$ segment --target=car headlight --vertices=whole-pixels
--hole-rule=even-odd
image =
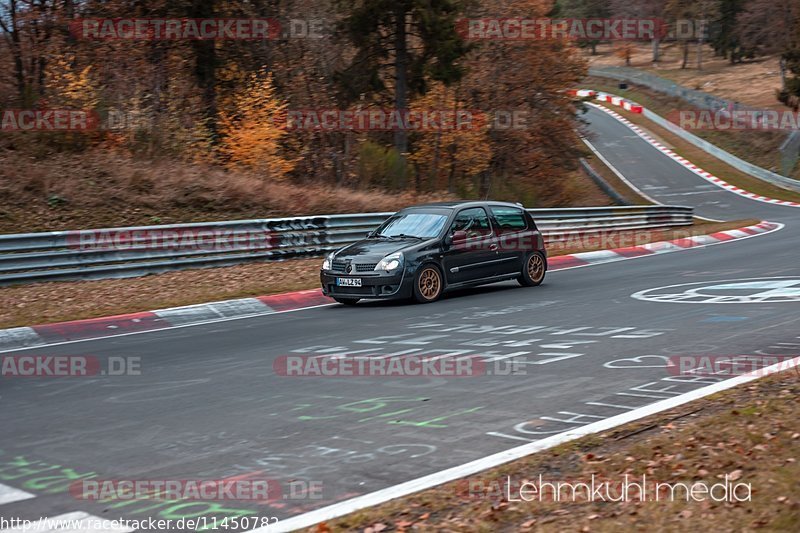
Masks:
[[[322,269],[326,271],[327,271],[331,270],[331,268],[335,253],[333,252],[332,252],[325,258],[322,265]]]
[[[395,270],[402,267],[403,263],[403,254],[400,252],[389,255],[383,258],[376,266],[374,270],[377,271],[383,270],[388,272]]]

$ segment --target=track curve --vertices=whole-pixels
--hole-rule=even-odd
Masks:
[[[797,250],[800,245],[800,210],[752,201],[716,187],[666,157],[613,118],[595,109],[586,114],[595,147],[630,181],[661,202],[696,206],[699,215],[722,219],[760,218],[787,224],[783,231],[721,246],[551,273],[543,287],[525,290],[506,283],[454,294],[431,306],[373,302],[352,308],[333,306],[298,312],[28,350],[25,355],[92,355],[102,358],[141,358],[141,375],[84,379],[0,378],[0,490],[21,490],[32,497],[0,503],[1,515],[33,519],[81,510],[93,515],[125,518],[242,515],[287,517],[405,481],[698,388],[709,382],[674,378],[663,362],[671,356],[689,354],[800,353],[800,301],[752,303],[748,305],[677,305],[632,298],[632,294],[674,285],[732,283],[752,277],[800,281]],[[266,505],[244,502],[199,503],[182,507],[172,502],[93,502],[74,497],[68,487],[81,475],[105,479],[217,479],[258,474],[288,485],[292,482],[322,483],[320,497],[277,498]],[[499,362],[524,361],[514,374],[455,379],[293,378],[276,376],[273,365],[281,355],[297,354],[329,356],[341,353],[375,355],[404,353],[447,357],[476,356],[500,369]],[[781,294],[794,294],[791,284]]]

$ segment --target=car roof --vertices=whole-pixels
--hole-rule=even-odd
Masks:
[[[521,204],[507,203],[509,202],[487,201],[452,201],[448,202],[436,202],[417,205],[408,207],[402,210],[434,208],[443,209],[458,209],[466,207],[501,206],[518,208],[522,208]]]

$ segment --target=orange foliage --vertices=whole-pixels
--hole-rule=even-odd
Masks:
[[[410,156],[411,161],[417,165],[420,180],[426,183],[428,190],[447,190],[453,193],[457,178],[470,178],[488,169],[492,154],[488,133],[488,122],[481,116],[471,115],[471,121],[462,128],[456,124],[452,127],[443,127],[437,131],[430,131],[419,133],[414,142],[416,149]],[[424,113],[432,113],[444,114],[450,111],[457,115],[470,113],[465,107],[465,103],[458,98],[455,90],[437,84],[428,94],[417,99],[412,105],[412,110]]]
[[[267,179],[282,180],[294,168],[296,161],[288,157],[282,141],[287,134],[286,129],[281,126],[281,120],[285,115],[286,105],[276,93],[271,74],[261,73],[253,73],[249,77],[242,91],[232,97],[232,112],[221,111],[220,130],[222,141],[220,151],[226,158],[228,167],[247,167],[261,171]]]

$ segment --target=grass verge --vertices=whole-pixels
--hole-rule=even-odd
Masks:
[[[318,287],[320,259],[304,259],[281,262],[257,263],[230,267],[179,271],[137,278],[41,283],[0,288],[0,328],[6,328],[71,320],[84,319],[230,299],[273,294]],[[722,223],[698,223],[690,227],[646,232],[618,232],[579,241],[571,240],[549,246],[551,255],[561,255],[706,234],[756,224],[757,219]]]
[[[453,482],[319,525],[315,531],[572,531],[608,532],[649,530],[678,531],[706,531],[710,526],[716,531],[793,531],[800,522],[800,467],[797,462],[800,437],[796,421],[800,414],[798,373],[796,368],[691,403],[600,434],[589,436],[487,471],[478,476]],[[581,499],[574,501],[509,501],[504,485],[509,475],[513,485],[542,476],[545,481],[590,482],[591,476],[610,481],[622,480],[626,473],[636,481],[643,475],[662,483],[703,483],[708,486],[724,482],[726,474],[731,485],[750,484],[750,502],[713,501],[706,494],[705,501],[686,501],[686,497],[642,502],[634,488],[630,501],[615,502]],[[743,498],[747,492],[741,487],[736,494]]]
[[[316,181],[301,182],[268,180],[255,171],[223,169],[212,165],[171,160],[138,158],[98,149],[83,154],[61,153],[43,158],[36,158],[4,148],[0,143],[0,233],[19,233],[213,221],[364,212],[393,212],[410,205],[441,200],[457,200],[463,194],[475,196],[477,192],[450,193],[443,191],[386,190],[345,181],[340,187]],[[589,178],[576,169],[564,169],[560,174],[532,184],[530,190],[519,191],[533,197],[528,203],[533,207],[609,205],[610,201]],[[499,200],[520,198],[514,190],[495,185],[491,193]]]

